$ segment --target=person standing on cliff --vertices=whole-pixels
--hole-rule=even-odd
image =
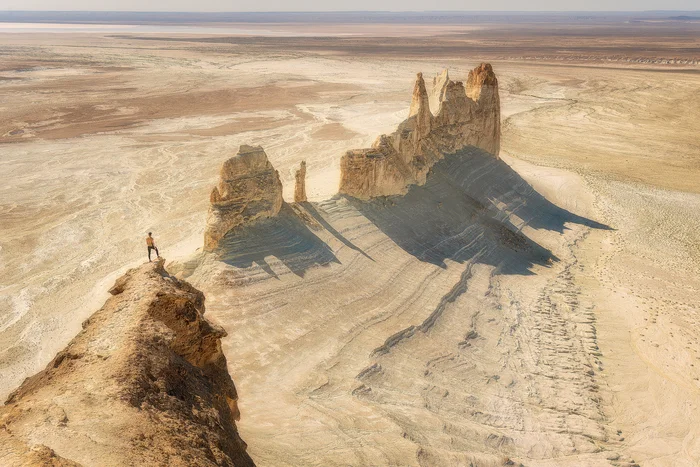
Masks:
[[[149,232],[147,238],[146,237],[146,242],[148,250],[148,258],[150,263],[151,261],[151,251],[154,250],[158,259],[160,257],[159,254],[157,247],[155,246],[154,239],[152,236],[152,232]]]

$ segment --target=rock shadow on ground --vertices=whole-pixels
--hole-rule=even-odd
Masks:
[[[345,197],[349,203],[405,251],[422,261],[445,267],[447,259],[461,263],[478,256],[479,262],[496,266],[501,274],[532,274],[531,267],[536,264],[546,266],[558,260],[552,252],[529,239],[509,219],[512,214],[524,220],[532,228],[563,232],[568,222],[600,229],[610,229],[610,227],[572,213],[555,205],[538,193],[516,172],[504,162],[477,148],[468,148],[448,156],[434,165],[428,175],[426,184],[422,186],[411,186],[406,195],[376,198],[369,201],[361,201],[351,197]]]
[[[253,224],[238,228],[230,232],[220,241],[217,253],[220,260],[229,265],[238,268],[248,268],[256,264],[273,277],[279,278],[266,259],[271,256],[275,257],[297,276],[302,277],[309,268],[316,266],[323,266],[340,262],[327,244],[314,234],[286,203],[278,216],[258,221]]]

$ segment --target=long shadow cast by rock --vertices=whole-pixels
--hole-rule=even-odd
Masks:
[[[265,258],[273,255],[295,274],[302,277],[309,268],[319,265],[323,266],[334,262],[340,263],[329,247],[320,239],[297,217],[289,206],[285,205],[277,217],[261,220],[251,225],[236,229],[225,236],[221,241],[217,252],[219,259],[229,265],[240,268],[246,268],[251,266],[255,263],[273,277],[278,277],[267,262]]]
[[[304,203],[299,203],[310,216],[338,240],[351,249],[360,253],[367,258],[373,261],[375,260],[365,252],[350,241],[333,227],[327,220],[323,218],[314,205],[308,202],[302,202]]]
[[[596,229],[613,230],[609,226],[575,214],[557,206],[540,194],[506,163],[477,148],[471,147],[447,156],[432,168],[433,174],[456,187],[460,187],[465,194],[484,204],[494,212],[504,210],[493,205],[494,199],[503,205],[506,209],[522,219],[532,228],[556,231],[561,233],[566,229],[565,224],[570,223],[584,225]]]
[[[422,261],[446,267],[445,259],[461,262],[477,257],[479,262],[497,266],[499,272],[509,274],[531,274],[530,268],[535,264],[546,265],[558,260],[550,251],[527,238],[509,220],[509,213],[515,214],[534,228],[563,232],[567,221],[597,228],[608,227],[559,208],[540,195],[505,163],[476,148],[470,148],[448,156],[433,167],[424,186],[412,186],[406,195],[378,198],[365,202],[350,197],[346,198],[352,205],[404,250]]]

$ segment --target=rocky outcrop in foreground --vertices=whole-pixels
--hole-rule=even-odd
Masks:
[[[83,323],[83,330],[43,371],[28,379],[12,394],[0,411],[0,466],[38,465],[69,466],[133,466],[140,465],[253,466],[253,462],[246,452],[246,446],[238,434],[235,422],[239,417],[236,388],[228,372],[220,341],[226,333],[203,318],[205,296],[193,286],[168,275],[161,260],[131,270],[118,280],[109,292],[113,295],[98,312]]]
[[[270,163],[266,154],[260,146],[254,146],[241,145],[238,154],[226,161],[221,168],[219,184],[213,190],[210,196],[211,205],[208,214],[205,232],[204,247],[205,251],[212,251],[216,249],[219,241],[231,230],[243,224],[262,218],[272,217],[279,213],[283,203],[282,186],[278,173]]]
[[[341,159],[341,177],[339,193],[366,200],[373,197],[405,194],[409,185],[424,185],[429,170],[437,161],[468,146],[478,147],[497,157],[500,149],[500,104],[497,79],[490,64],[482,64],[470,72],[466,83],[451,81],[446,71],[433,80],[432,100],[440,103],[436,115],[431,114],[429,98],[421,72],[417,77],[408,119],[401,123],[395,133],[380,136],[371,148],[348,151]]]

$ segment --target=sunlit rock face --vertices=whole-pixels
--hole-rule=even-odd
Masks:
[[[435,115],[439,108],[440,104],[444,99],[445,90],[449,81],[449,74],[447,69],[444,69],[441,73],[437,74],[433,79],[433,86],[429,98],[429,102],[431,110]]]
[[[474,145],[498,156],[500,149],[500,100],[498,90],[498,81],[491,65],[482,63],[480,66],[470,71],[466,84],[467,96],[476,103],[474,123],[482,127],[477,127],[476,136],[480,138]]]
[[[283,204],[282,187],[279,175],[272,165],[263,149],[259,146],[242,145],[237,155],[227,160],[221,168],[219,182],[210,195],[211,206],[208,213],[204,244],[205,250],[212,251],[216,249],[220,240],[231,230],[241,225],[263,218],[268,218],[278,214]]]
[[[297,203],[306,202],[307,198],[305,186],[306,170],[306,161],[302,161],[299,168],[295,174],[295,182],[294,201]]]
[[[116,281],[110,292],[113,296],[83,324],[83,330],[40,372],[29,378],[11,394],[0,412],[4,430],[0,430],[0,466],[79,466],[182,465],[248,467],[254,465],[238,432],[236,422],[240,417],[237,391],[227,369],[227,362],[221,347],[221,339],[227,332],[203,318],[205,295],[188,283],[172,276],[163,268],[164,260],[160,259],[130,270]]]
[[[449,80],[447,70],[433,79],[433,91],[429,97],[421,72],[417,76],[408,118],[391,135],[380,135],[371,148],[348,151],[341,160],[341,170],[340,193],[362,199],[406,193],[408,185],[424,185],[429,169],[439,160],[468,146],[474,146],[485,150],[497,158],[500,150],[500,104],[497,79],[490,64],[482,64],[469,73],[466,84]],[[430,108],[431,100],[438,104],[437,114],[433,115]]]

